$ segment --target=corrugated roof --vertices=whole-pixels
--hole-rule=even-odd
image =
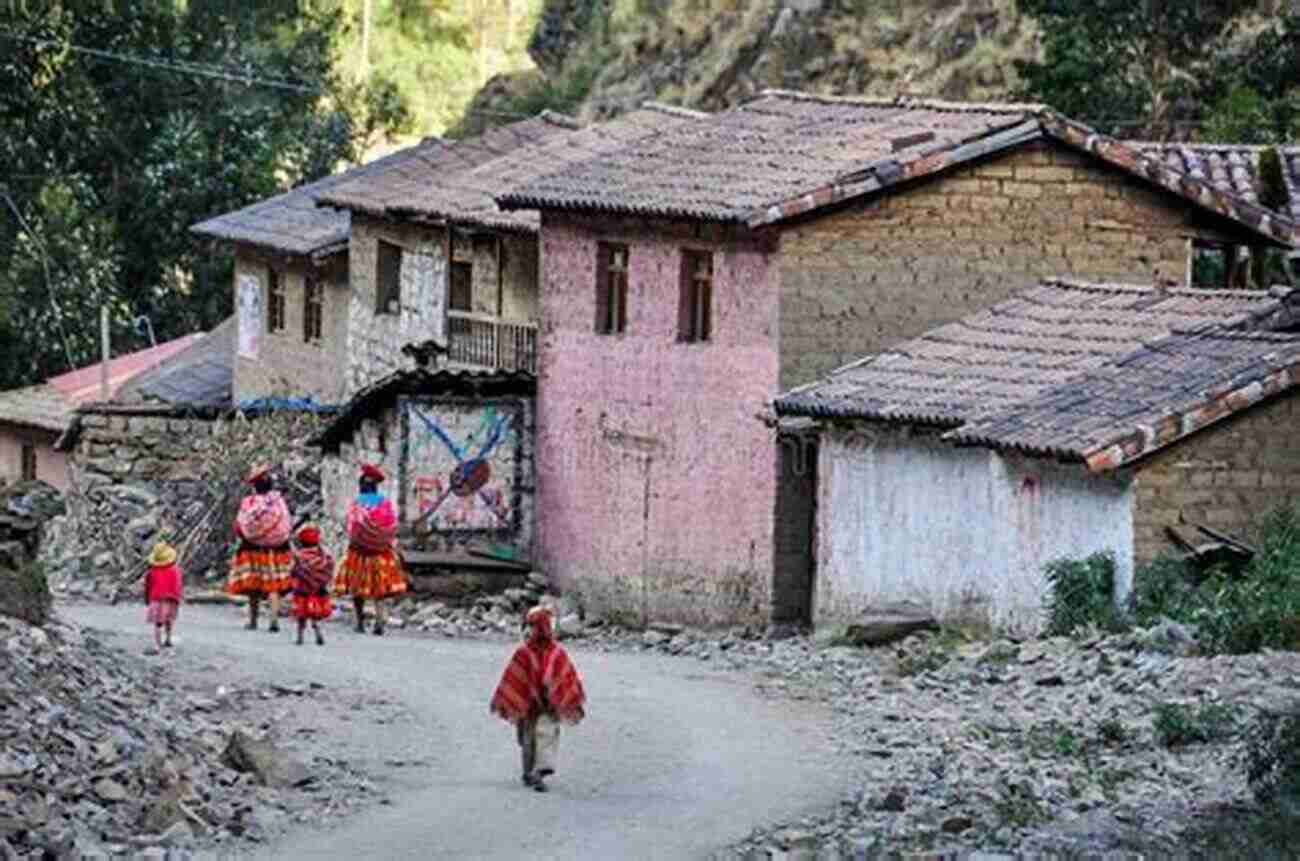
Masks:
[[[535,117],[490,129],[478,136],[457,140],[441,141],[419,153],[417,157],[397,162],[337,184],[316,197],[320,204],[375,215],[387,215],[394,200],[417,200],[434,186],[442,186],[455,181],[455,177],[522,148],[535,147],[553,138],[569,134],[577,128],[576,120],[548,111]]]
[[[1146,154],[1156,157],[1170,168],[1190,176],[1208,181],[1216,187],[1256,203],[1259,198],[1259,157],[1265,146],[1133,142],[1133,146]],[[1281,146],[1276,148],[1281,158],[1284,177],[1289,193],[1289,201],[1286,212],[1293,220],[1300,221],[1300,146]]]
[[[611,120],[563,133],[547,135],[534,142],[522,144],[502,155],[467,171],[454,171],[413,183],[393,194],[386,211],[395,215],[413,215],[494,229],[536,231],[540,222],[540,214],[533,210],[501,211],[494,198],[516,186],[571,164],[586,163],[600,154],[663,134],[708,115],[676,108],[650,104]]]
[[[183,350],[204,337],[203,333],[193,333],[152,347],[111,358],[108,363],[109,381],[110,400],[125,383]],[[76,370],[48,378],[46,384],[58,390],[70,401],[72,406],[103,399],[101,389],[101,365],[97,363]]]
[[[179,406],[222,408],[232,406],[234,367],[234,344],[237,319],[232,315],[204,336],[150,370],[144,372],[123,385],[115,397],[114,402],[159,402]]]
[[[949,439],[1084,459],[1110,438],[1133,433],[1134,425],[1166,410],[1182,410],[1209,387],[1275,372],[1278,361],[1285,364],[1295,343],[1289,336],[1256,336],[1234,340],[1224,332],[1253,332],[1296,324],[1300,295],[1278,288],[1268,291],[1214,291],[1048,281],[1012,299],[837,370],[824,379],[790,391],[776,400],[778,414],[888,421],[954,429]],[[1187,377],[1175,386],[1179,372]]]
[[[338,187],[392,170],[400,170],[402,165],[425,157],[444,148],[446,143],[432,137],[416,145],[247,206],[206,220],[192,226],[190,232],[228,241],[245,243],[278,252],[301,255],[320,255],[346,250],[350,228],[349,212],[317,207],[318,197]]]
[[[1041,138],[1056,139],[1277,241],[1295,244],[1297,231],[1289,216],[1265,210],[1249,200],[1168,167],[1160,161],[1035,104],[971,104],[909,99],[887,100],[837,98],[769,90],[732,109],[526,182],[497,198],[503,209],[560,209],[648,215],[743,223],[756,227],[795,217]]]

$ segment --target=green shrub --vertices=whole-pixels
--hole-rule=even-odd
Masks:
[[[1257,799],[1262,802],[1282,801],[1295,812],[1300,812],[1300,703],[1285,712],[1260,714],[1246,732],[1245,747],[1248,782]]]
[[[1133,619],[1138,626],[1147,627],[1165,618],[1186,622],[1190,620],[1192,612],[1197,605],[1197,593],[1189,566],[1181,559],[1171,556],[1163,556],[1140,568],[1135,575],[1131,604]]]
[[[1050,588],[1047,601],[1048,624],[1047,634],[1057,636],[1067,636],[1082,628],[1092,626],[1111,631],[1122,628],[1122,620],[1113,603],[1115,560],[1110,552],[1095,553],[1084,559],[1059,559],[1048,564],[1044,570]]]
[[[1158,742],[1168,749],[1196,743],[1209,743],[1229,737],[1235,731],[1238,718],[1236,708],[1226,704],[1208,703],[1197,708],[1175,703],[1161,703],[1156,705],[1153,726]]]

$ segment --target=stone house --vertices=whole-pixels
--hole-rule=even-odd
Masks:
[[[647,614],[703,622],[730,622],[742,617],[809,618],[804,589],[812,563],[812,452],[794,436],[779,436],[769,405],[776,394],[851,360],[998,302],[1043,278],[1068,273],[1088,280],[1184,283],[1194,243],[1294,245],[1297,231],[1289,215],[1263,209],[1230,187],[1180,172],[1040,106],[844,99],[768,91],[734,108],[529,181],[497,199],[503,209],[541,210],[542,272],[538,415],[539,559],[548,574],[569,588],[634,590]]]
[[[464,139],[428,143],[417,159],[401,161],[337,184],[318,196],[318,204],[350,213],[350,290],[346,339],[346,380],[351,393],[402,367],[401,347],[430,340],[445,347],[449,367],[535,371],[537,330],[538,216],[536,212],[499,210],[493,197],[518,183],[608,150],[665,132],[702,115],[654,104],[614,120],[583,128],[572,119],[549,111]]]
[[[55,442],[67,427],[77,406],[104,399],[102,364],[96,364],[55,376],[38,385],[0,392],[0,484],[21,480],[39,479],[61,490],[67,489],[69,482],[69,464],[65,453],[56,449]],[[112,398],[133,380],[203,337],[200,332],[110,359],[108,363],[108,397]]]
[[[819,624],[902,606],[946,620],[980,621],[1031,635],[1040,629],[1048,588],[1042,571],[1049,561],[1107,551],[1116,557],[1117,600],[1129,594],[1136,566],[1171,548],[1164,530],[1186,520],[1243,536],[1267,513],[1300,493],[1300,447],[1293,430],[1300,405],[1300,336],[1282,333],[1300,327],[1300,293],[1278,287],[1268,291],[1179,289],[1052,281],[853,363],[777,398],[778,414],[813,420],[819,431],[812,617]]]
[[[191,226],[191,232],[234,247],[233,291],[237,330],[234,373],[234,401],[238,403],[276,396],[310,397],[322,404],[337,404],[346,398],[346,345],[350,296],[348,277],[350,221],[348,212],[319,208],[315,200],[336,186],[414,162],[442,145],[434,138],[420,144]]]
[[[394,500],[402,524],[399,536],[408,566],[469,568],[526,567],[533,551],[534,497],[533,415],[536,381],[527,371],[431,369],[422,364],[412,369],[396,371],[361,389],[313,441],[339,467],[326,472],[322,491],[333,520],[343,522],[348,502],[357,492],[357,463],[378,463],[388,476],[382,490]]]

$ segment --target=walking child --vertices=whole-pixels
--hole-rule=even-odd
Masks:
[[[525,619],[527,630],[525,642],[517,647],[505,669],[490,704],[490,712],[514,724],[522,760],[522,782],[540,792],[548,791],[544,779],[555,772],[561,722],[576,725],[585,717],[585,694],[580,677],[565,650],[554,640],[551,610],[538,606],[529,611]]]
[[[147,607],[147,621],[154,625],[155,648],[172,648],[172,634],[180,603],[183,598],[182,573],[176,564],[177,556],[175,549],[165,542],[159,541],[153,547],[147,561],[149,566],[145,576],[144,590]]]
[[[334,558],[320,544],[320,529],[315,523],[309,523],[302,526],[296,534],[299,548],[295,550],[291,576],[293,584],[292,614],[297,620],[297,645],[303,645],[305,629],[309,621],[317,644],[324,646],[324,638],[319,626],[320,620],[326,619],[331,615],[333,607],[329,594],[329,584],[334,567]]]

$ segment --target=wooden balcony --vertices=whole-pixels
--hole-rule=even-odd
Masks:
[[[504,320],[490,315],[459,311],[448,311],[448,362],[497,370],[537,372],[537,323]]]

